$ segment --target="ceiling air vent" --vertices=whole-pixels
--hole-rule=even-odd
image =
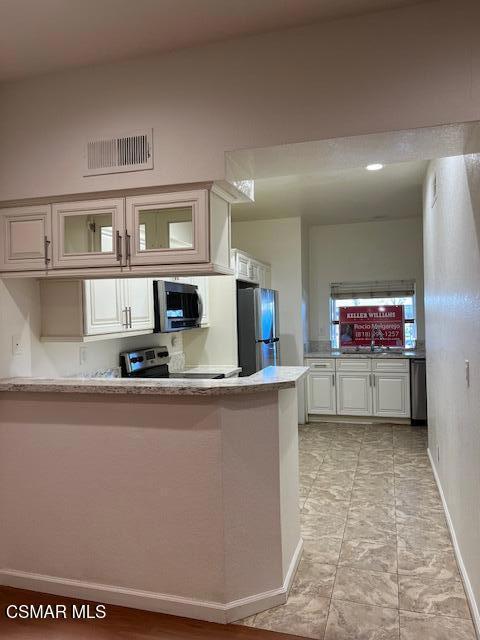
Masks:
[[[153,129],[138,131],[116,137],[105,137],[87,141],[85,157],[85,176],[97,175],[153,169]]]

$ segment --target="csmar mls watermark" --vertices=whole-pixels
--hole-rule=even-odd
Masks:
[[[75,619],[79,620],[86,619],[104,619],[106,616],[106,606],[102,604],[93,605],[89,604],[73,604],[69,605],[57,604],[10,604],[5,607],[5,615],[8,619],[15,620],[32,620]]]

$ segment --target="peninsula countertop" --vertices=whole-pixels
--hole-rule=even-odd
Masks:
[[[158,379],[138,378],[134,379],[118,378],[30,378],[26,377],[0,378],[0,392],[88,393],[112,394],[155,395],[217,396],[231,394],[266,392],[295,387],[298,381],[305,376],[308,371],[308,367],[294,367],[270,366],[248,377],[232,377],[221,379]]]

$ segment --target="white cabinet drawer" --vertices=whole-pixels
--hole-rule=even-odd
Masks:
[[[361,372],[367,372],[371,371],[371,365],[372,361],[368,358],[350,358],[341,358],[337,359],[336,364],[336,371]]]
[[[409,360],[407,359],[387,358],[389,359],[373,359],[372,361],[373,365],[372,370],[375,372],[409,372]]]
[[[309,367],[313,371],[335,371],[335,359],[309,359],[311,358],[305,360],[305,365]]]

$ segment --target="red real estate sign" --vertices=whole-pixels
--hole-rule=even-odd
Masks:
[[[404,346],[404,305],[394,305],[390,306],[372,306],[340,307],[340,347],[366,347],[371,345],[372,338],[376,346]]]

